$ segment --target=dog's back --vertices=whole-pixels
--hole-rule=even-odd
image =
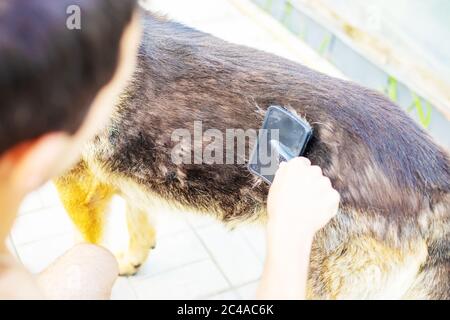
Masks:
[[[269,188],[249,173],[244,164],[174,164],[170,157],[176,144],[171,137],[174,130],[186,128],[193,133],[194,121],[202,121],[203,129],[259,129],[265,110],[270,105],[282,105],[306,118],[314,128],[314,136],[306,155],[313,163],[320,166],[341,195],[341,212],[315,239],[311,264],[310,296],[318,298],[394,298],[407,297],[450,298],[450,180],[449,157],[404,112],[382,95],[354,84],[323,75],[290,61],[245,47],[229,44],[204,33],[150,15],[145,18],[145,33],[139,56],[139,67],[108,128],[85,149],[84,161],[100,182],[108,184],[144,210],[155,200],[178,208],[214,214],[224,222],[233,223],[246,220],[264,220],[265,197]]]

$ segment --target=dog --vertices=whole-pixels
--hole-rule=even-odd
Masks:
[[[332,78],[280,57],[243,46],[232,44],[148,12],[143,18],[144,33],[139,52],[139,62],[133,78],[121,98],[107,127],[85,146],[81,162],[55,182],[65,208],[87,242],[98,243],[102,235],[106,209],[113,195],[118,194],[127,201],[127,218],[130,237],[129,250],[118,257],[122,274],[133,275],[145,260],[156,241],[156,232],[150,219],[151,213],[164,207],[213,216],[231,226],[246,222],[265,223],[268,185],[248,172],[245,164],[173,163],[171,154],[176,146],[171,133],[180,128],[193,129],[194,121],[202,121],[203,128],[224,131],[228,128],[256,129],[261,126],[265,110],[272,105],[285,106],[307,120],[315,130],[305,156],[321,168],[341,195],[339,214],[314,238],[308,284],[308,299],[450,299],[450,156],[403,111],[383,95],[350,82]],[[247,141],[246,146],[251,150],[253,143]]]

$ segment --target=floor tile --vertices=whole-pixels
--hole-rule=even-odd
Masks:
[[[217,294],[211,295],[213,296],[208,297],[208,300],[236,300],[240,299],[239,296],[236,291],[232,290],[228,290],[228,291]]]
[[[19,215],[23,215],[34,211],[39,210],[43,207],[43,203],[40,197],[40,196],[39,192],[33,192],[27,196],[21,204],[20,208],[19,209]]]
[[[230,287],[227,282],[212,261],[208,260],[191,264],[178,269],[138,281],[131,280],[132,285],[139,299],[194,299],[207,296],[220,291],[225,290]]]
[[[186,214],[174,212],[170,211],[170,212],[163,211],[154,213],[154,219],[156,227],[158,237],[163,237],[169,235],[176,234],[185,231],[190,230],[190,227],[186,219]]]
[[[165,272],[169,270],[195,262],[208,259],[210,257],[200,241],[193,232],[189,230],[180,233],[159,238],[155,249],[151,251],[147,262],[143,265],[138,273],[133,280],[138,280],[139,278],[143,278]]]
[[[51,208],[49,209],[45,209],[29,214],[18,216],[13,227],[11,235],[15,245],[17,246],[58,235],[65,234],[70,232],[74,233],[74,228],[70,219],[63,208]]]
[[[248,284],[238,288],[237,291],[240,298],[244,300],[253,300],[256,298],[256,294],[259,282],[254,282],[249,284]]]
[[[186,1],[174,0],[149,0],[148,3],[147,8],[163,14],[167,14],[172,19],[185,24],[195,27],[201,27],[205,22],[225,19],[231,16],[232,17],[236,10],[227,1],[195,0]],[[196,11],[199,14],[192,14]],[[191,12],[191,14],[186,14],[187,12]]]
[[[261,261],[264,261],[266,254],[266,242],[265,227],[260,225],[248,225],[241,227],[237,228],[236,232],[238,232],[242,234],[256,254]]]
[[[212,255],[214,260],[218,265],[233,285],[236,286],[258,279],[262,271],[262,263],[245,240],[240,234],[229,231],[220,225],[213,225],[213,226],[201,229],[197,231],[203,242]]]
[[[9,235],[6,240],[6,247],[8,251],[12,256],[17,257],[17,252],[15,246],[10,237]]]
[[[74,245],[74,238],[72,234],[67,234],[54,237],[24,245],[20,245],[16,246],[17,251],[21,261],[28,270],[33,273],[38,273],[42,271],[60,256]]]
[[[187,222],[194,228],[200,228],[205,227],[218,222],[219,221],[211,216],[202,214],[195,214],[187,213],[186,216]]]
[[[126,212],[126,202],[120,196],[114,196],[109,206],[108,212],[106,214],[102,244],[115,253],[122,252],[126,251],[128,247],[129,241],[129,235],[127,227]]]
[[[50,182],[46,184],[43,187],[37,191],[39,193],[42,200],[43,204],[45,207],[58,206],[62,206],[62,204],[60,200],[59,195],[54,184],[55,183]]]
[[[116,281],[113,288],[111,298],[111,300],[133,300],[137,299],[137,297],[134,291],[128,278],[124,277],[119,277]]]

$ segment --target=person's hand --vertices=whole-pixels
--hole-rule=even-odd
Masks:
[[[318,166],[311,166],[310,160],[304,158],[297,158],[281,164],[270,189],[268,198],[267,251],[265,266],[257,296],[262,299],[306,299],[307,277],[312,244],[315,233],[326,225],[337,212],[340,200],[338,192],[334,190],[329,179],[323,176],[322,171]]]
[[[288,162],[281,163],[269,192],[268,201],[268,218],[269,227],[279,228],[285,233],[289,233],[291,229],[295,234],[302,233],[312,237],[315,233],[326,225],[337,213],[340,200],[340,194],[333,188],[329,179],[322,174],[322,170],[317,166],[312,166],[309,160],[305,158],[296,158]]]

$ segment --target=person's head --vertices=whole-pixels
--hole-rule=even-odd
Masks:
[[[136,0],[0,0],[0,183],[7,184],[25,193],[37,187],[72,164],[78,157],[82,144],[104,126],[117,99],[133,72],[140,35]]]

